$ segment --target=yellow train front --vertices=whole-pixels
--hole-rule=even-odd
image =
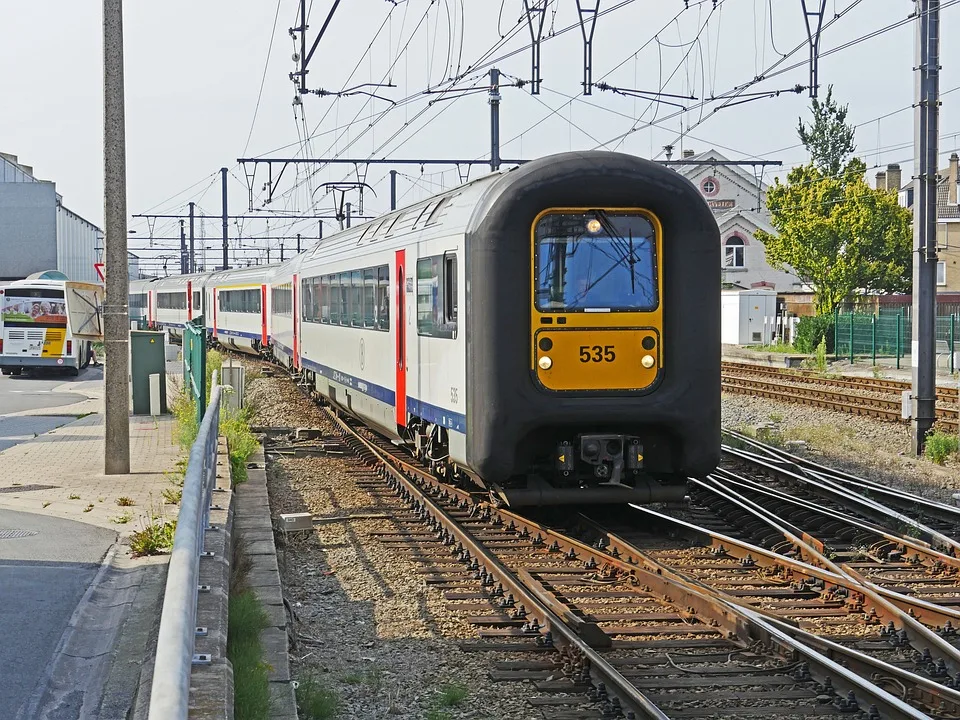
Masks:
[[[474,212],[465,236],[467,297],[466,312],[467,463],[461,469],[511,505],[670,501],[683,497],[687,478],[706,475],[717,466],[720,440],[719,233],[712,214],[694,185],[666,167],[631,156],[600,151],[554,155],[501,176]]]

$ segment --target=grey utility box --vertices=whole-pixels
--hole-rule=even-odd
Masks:
[[[165,354],[164,347],[164,333],[156,331],[131,331],[130,335],[131,361],[130,365],[131,371],[133,402],[133,415],[151,415],[150,375],[159,374],[159,414],[167,414]]]

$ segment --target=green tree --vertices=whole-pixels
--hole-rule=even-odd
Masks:
[[[839,106],[833,98],[831,85],[828,89],[825,101],[814,98],[811,109],[813,120],[808,127],[800,118],[798,129],[799,138],[810,154],[813,165],[826,175],[837,176],[855,150],[853,126],[846,124],[848,106]]]
[[[892,292],[909,290],[910,284],[911,252],[911,213],[898,205],[896,194],[870,188],[864,180],[865,164],[855,157],[838,173],[832,173],[813,164],[796,167],[789,173],[786,184],[777,181],[767,192],[767,203],[777,235],[758,231],[755,236],[764,243],[766,257],[771,266],[782,269],[787,265],[815,289],[817,314],[830,313],[855,291]]]

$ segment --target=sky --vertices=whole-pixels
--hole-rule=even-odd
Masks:
[[[809,94],[787,91],[811,83],[806,29],[801,0],[688,0],[613,0],[600,0],[593,41],[593,93],[583,96],[583,43],[575,0],[547,0],[541,55],[541,94],[510,84],[532,78],[530,40],[521,0],[352,0],[340,3],[308,66],[307,87],[334,95],[304,95],[298,107],[290,76],[299,44],[289,30],[299,24],[299,0],[168,0],[162,3],[126,3],[124,11],[128,213],[185,214],[190,200],[206,218],[196,221],[197,246],[220,247],[220,167],[228,167],[229,213],[259,216],[230,222],[231,258],[278,260],[280,241],[264,237],[317,238],[318,222],[281,216],[333,216],[338,198],[324,183],[364,180],[363,214],[376,215],[390,208],[387,165],[288,166],[267,205],[265,166],[251,178],[237,162],[240,157],[487,158],[490,142],[487,70],[495,65],[503,74],[500,111],[502,158],[523,160],[573,149],[607,149],[663,159],[663,146],[700,151],[714,148],[733,159],[781,160],[780,175],[808,158],[797,137],[798,118],[809,118]],[[100,3],[65,0],[24,3],[0,1],[0,151],[16,155],[41,178],[54,181],[66,207],[103,226],[102,32]],[[856,126],[857,154],[866,161],[870,182],[879,167],[900,162],[906,181],[912,170],[915,33],[911,0],[827,0],[819,66],[820,95],[829,84]],[[130,246],[147,269],[177,271],[176,252],[179,220],[130,218]],[[940,167],[960,145],[960,59],[948,39],[941,43]],[[460,183],[456,167],[397,165],[400,206]],[[307,45],[311,45],[335,0],[308,0]],[[960,0],[942,0],[941,35],[946,39],[960,32]],[[596,87],[600,82],[622,90],[659,91],[661,102]],[[335,94],[359,86],[379,96]],[[327,236],[339,226],[335,219],[322,220]],[[357,215],[360,196],[354,191],[346,195]],[[768,169],[763,180],[771,181],[778,169]],[[282,240],[288,254],[295,240]]]

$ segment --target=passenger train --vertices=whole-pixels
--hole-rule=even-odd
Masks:
[[[573,152],[546,157],[514,169],[491,174],[325,239],[316,247],[281,264],[131,283],[131,308],[136,301],[148,324],[179,335],[184,322],[202,315],[210,341],[234,350],[272,358],[296,374],[319,396],[409,449],[451,481],[486,488],[495,500],[513,505],[672,501],[684,497],[687,477],[706,475],[717,466],[720,442],[719,233],[713,215],[694,185],[668,168],[630,155],[605,152]]]

